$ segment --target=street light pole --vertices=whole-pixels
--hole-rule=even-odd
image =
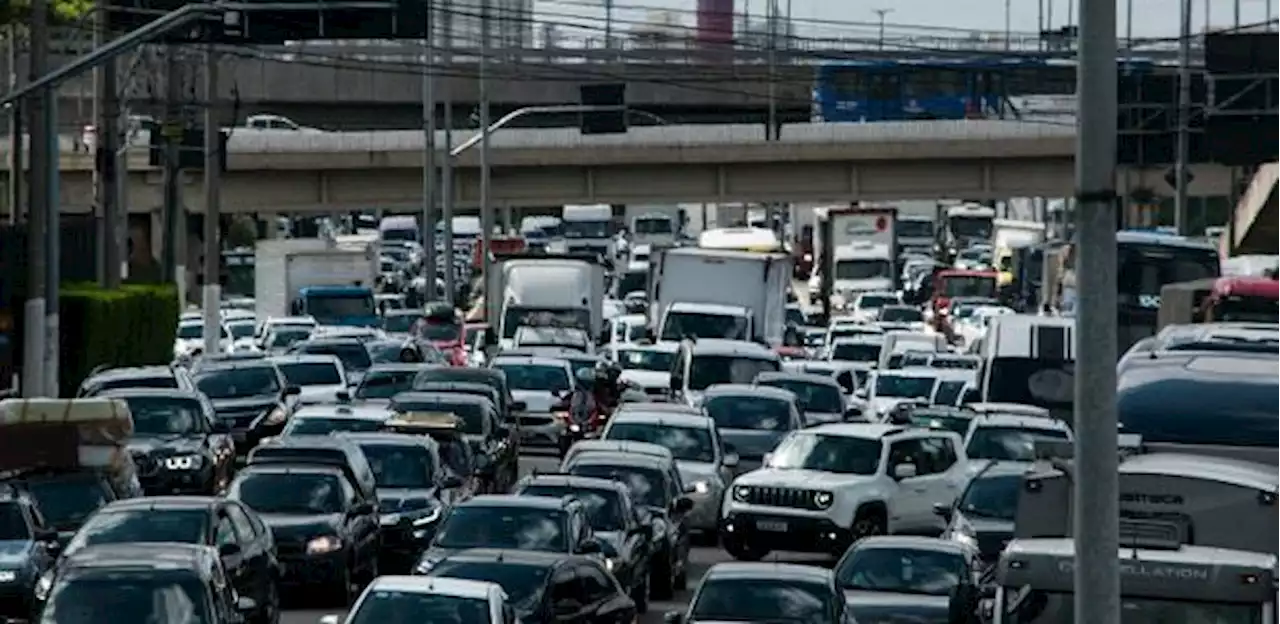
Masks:
[[[424,135],[422,181],[422,238],[424,250],[423,272],[426,302],[434,302],[437,298],[436,283],[435,226],[435,216],[437,187],[436,168],[436,147],[435,143],[436,127],[435,112],[436,108],[435,81],[436,52],[434,30],[434,6],[428,2],[426,10],[426,20],[423,63],[421,75],[423,130]]]
[[[1012,46],[1011,11],[1011,0],[1005,0],[1004,13],[1004,22],[1005,40],[1004,49],[1007,51],[1011,50]]]
[[[1178,234],[1184,234],[1187,226],[1189,203],[1189,195],[1188,191],[1190,147],[1189,142],[1189,130],[1191,107],[1191,38],[1193,9],[1192,0],[1181,0],[1181,16],[1179,50],[1179,65],[1175,175],[1175,227]]]
[[[481,34],[479,68],[479,90],[480,160],[479,200],[480,222],[481,226],[480,251],[482,259],[482,277],[479,287],[487,306],[492,293],[487,292],[492,266],[490,248],[493,224],[493,216],[490,205],[490,191],[491,175],[489,163],[490,131],[490,108],[488,76],[490,41],[490,0],[481,0]],[[488,319],[492,323],[496,323],[498,319]]]
[[[456,286],[454,263],[453,233],[454,197],[454,174],[452,158],[446,157],[442,165],[441,178],[442,212],[441,216],[443,236],[442,251],[444,282],[444,300],[455,304]],[[444,0],[442,7],[442,66],[452,68],[453,33],[452,0]],[[451,80],[445,80],[442,87],[444,136],[445,150],[452,149],[453,131],[453,104]],[[428,274],[428,287],[434,291],[436,276]],[[435,254],[435,249],[428,249],[426,253]],[[426,226],[434,230],[434,223]]]
[[[203,312],[203,331],[204,353],[209,354],[217,353],[221,337],[220,282],[219,278],[221,248],[219,239],[221,164],[221,134],[217,107],[218,93],[218,51],[210,44],[205,53],[205,91],[206,107],[204,113],[204,155],[203,276],[203,291],[201,297]]]
[[[892,9],[880,8],[882,9],[873,9],[873,11],[878,17],[879,28],[878,29],[878,49],[883,50],[885,42],[885,34],[886,16],[894,11]]]

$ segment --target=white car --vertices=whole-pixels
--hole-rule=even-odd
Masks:
[[[881,308],[891,305],[900,305],[902,301],[898,293],[886,291],[871,291],[858,294],[846,308],[848,314],[862,322],[870,323],[875,320]]]
[[[665,395],[669,392],[672,367],[680,344],[676,342],[660,342],[651,345],[629,344],[616,345],[610,348],[610,357],[622,370],[620,379],[639,388],[649,395]]]
[[[449,609],[459,616],[457,620],[469,624],[505,624],[515,621],[505,592],[499,584],[487,581],[429,576],[388,576],[379,577],[369,584],[345,617],[333,614],[320,617],[319,624],[350,624],[378,619],[380,615],[368,616],[368,612],[383,615],[393,613],[434,613],[433,608]]]
[[[1074,439],[1071,429],[1065,422],[1056,419],[1034,416],[994,413],[980,414],[971,420],[964,441],[966,455],[974,459],[987,459],[1001,461],[1034,461],[1036,457],[1035,447],[1036,442],[1045,440],[1072,443]]]
[[[205,325],[201,319],[183,320],[179,322],[173,350],[175,359],[196,355],[202,353],[204,349],[203,333]],[[221,338],[219,343],[220,351],[225,351],[229,348],[231,341],[231,335],[226,326],[222,325],[220,329]]]
[[[334,403],[340,399],[339,394],[348,392],[350,384],[342,363],[337,356],[316,354],[298,354],[272,357],[270,361],[279,369],[289,385],[300,388],[299,402],[303,404]]]
[[[857,391],[856,396],[866,400],[869,412],[867,416],[872,420],[879,420],[890,413],[898,404],[910,401],[929,401],[938,377],[938,372],[927,368],[910,368],[894,370],[873,370],[865,385]]]
[[[933,513],[933,503],[952,503],[964,485],[968,470],[960,436],[954,432],[874,423],[839,423],[792,431],[766,459],[764,467],[737,477],[725,498],[721,512],[722,540],[727,551],[737,559],[757,560],[774,549],[839,554],[860,537],[889,533],[937,533],[944,528],[941,519]]]
[[[608,322],[611,345],[624,345],[638,343],[646,337],[647,322],[646,316],[641,314],[623,314],[610,318]]]

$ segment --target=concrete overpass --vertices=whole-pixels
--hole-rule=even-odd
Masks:
[[[1075,127],[980,120],[862,124],[809,124],[787,128],[782,141],[765,142],[762,128],[754,125],[637,127],[625,135],[582,136],[576,129],[523,129],[498,131],[492,137],[492,206],[529,207],[581,203],[624,203],[766,201],[811,202],[950,198],[1067,197],[1074,191]],[[315,134],[251,132],[234,134],[228,144],[228,167],[222,187],[222,210],[229,213],[319,213],[369,209],[416,210],[420,204],[423,135],[413,131]],[[90,155],[63,151],[60,196],[64,212],[89,212],[94,205]],[[160,172],[146,165],[144,151],[129,152],[128,206],[133,213],[153,213],[161,204]],[[460,208],[474,209],[478,200],[477,149],[457,157],[456,202]],[[1192,195],[1227,194],[1231,179],[1226,167],[1195,166]],[[1117,179],[1167,195],[1172,191],[1162,179],[1163,170],[1121,171]],[[186,205],[194,212],[203,212],[198,174],[187,180]],[[469,137],[455,137],[455,145]]]

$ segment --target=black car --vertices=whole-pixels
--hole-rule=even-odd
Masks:
[[[509,422],[515,412],[524,411],[525,405],[513,399],[504,371],[491,368],[463,367],[437,367],[424,370],[418,374],[413,384],[414,389],[433,383],[482,383],[495,389],[499,396],[498,410],[504,422]]]
[[[982,559],[989,564],[995,563],[1007,543],[1014,536],[1015,518],[1024,476],[1031,467],[1031,463],[990,461],[971,477],[962,493],[953,504],[936,503],[933,511],[947,522],[942,538],[977,547]]]
[[[329,338],[313,338],[293,344],[286,353],[291,354],[308,354],[331,355],[336,357],[341,361],[349,382],[354,385],[360,381],[365,373],[374,363],[366,340],[354,337],[331,337]]]
[[[374,473],[360,447],[347,439],[328,435],[294,435],[270,440],[252,451],[247,459],[247,465],[287,464],[318,465],[334,467],[342,470],[355,488],[362,501],[376,504],[377,497]]]
[[[659,458],[631,453],[602,452],[577,454],[561,468],[562,472],[577,476],[618,480],[628,486],[640,511],[641,523],[649,527],[651,538],[651,596],[660,599],[668,599],[677,591],[685,589],[687,585],[691,544],[687,517],[694,503],[684,492],[677,473],[669,459],[665,463]]]
[[[981,566],[976,548],[958,542],[933,538],[904,536],[872,536],[858,541],[851,546],[833,569],[836,582],[843,593],[845,606],[859,622],[906,621],[923,624],[965,624],[976,621],[979,595],[978,584]],[[952,614],[964,614],[957,621]]]
[[[374,364],[365,374],[359,384],[351,394],[351,398],[357,401],[388,401],[396,394],[412,390],[414,380],[420,372],[430,365],[403,363],[393,363],[389,364]]]
[[[636,621],[637,607],[626,591],[608,571],[598,558],[570,554],[521,550],[471,549],[452,554],[438,562],[428,575],[442,577],[492,582],[502,586],[521,624],[628,624]]]
[[[112,475],[93,469],[61,470],[33,471],[0,482],[0,492],[26,495],[34,502],[47,526],[58,532],[60,542],[65,543],[93,513],[110,502],[143,496],[142,491],[135,480],[115,479]]]
[[[11,619],[25,620],[37,614],[40,605],[35,596],[38,582],[52,569],[58,547],[58,533],[46,527],[37,507],[26,496],[0,495],[0,620]]]
[[[246,621],[245,616],[259,610],[252,597],[237,594],[215,550],[206,546],[172,543],[98,545],[84,549],[61,562],[58,581],[52,585],[40,621],[44,623],[108,624],[166,622],[198,622],[212,624],[240,624]]]
[[[598,554],[602,552],[602,543],[592,535],[584,503],[570,498],[559,499],[525,496],[499,495],[482,495],[456,505],[444,519],[429,547],[414,568],[414,574],[427,574],[438,561],[456,552],[473,548],[495,548],[553,552],[568,554]]]
[[[384,433],[350,433],[341,435],[358,445],[367,458],[373,470],[377,489],[381,534],[382,571],[410,570],[434,537],[440,520],[453,505],[472,496],[465,480],[442,465],[438,444],[429,437]]]
[[[535,474],[524,479],[517,485],[513,493],[525,496],[539,496],[556,498],[571,497],[583,502],[593,534],[601,543],[606,567],[622,584],[635,603],[639,613],[647,613],[650,583],[650,526],[642,523],[628,488],[617,480],[561,475]]]
[[[398,394],[391,400],[391,410],[398,413],[417,412],[435,412],[450,413],[457,417],[458,427],[452,431],[468,442],[475,456],[484,492],[497,493],[508,491],[518,478],[519,468],[519,459],[512,432],[502,421],[496,406],[487,397],[451,392],[414,392]]]
[[[142,388],[173,389],[187,391],[194,390],[193,380],[186,370],[176,366],[142,366],[136,367],[102,368],[96,369],[81,383],[77,391],[77,398],[85,398],[98,396],[106,390],[126,388]]]
[[[278,434],[297,407],[300,388],[289,385],[276,366],[263,360],[220,362],[200,367],[194,378],[197,389],[211,400],[219,417],[231,430],[237,452],[242,455],[255,446],[264,438]]]
[[[109,544],[152,543],[171,543],[190,544],[210,547],[217,553],[228,578],[239,595],[252,598],[257,607],[249,616],[253,623],[274,624],[279,618],[279,599],[277,585],[280,569],[277,561],[273,536],[255,512],[237,501],[205,496],[159,496],[117,501],[99,510],[80,529],[62,551],[57,574],[61,577],[66,561],[71,561],[83,550]]]
[[[128,444],[142,488],[147,495],[174,494],[214,494],[220,492],[230,480],[234,470],[235,446],[226,423],[217,417],[213,404],[201,393],[196,391],[145,389],[118,389],[105,392],[100,396],[122,399],[128,404],[133,421],[134,430]]]
[[[343,606],[351,604],[359,588],[378,577],[379,523],[376,505],[360,496],[344,470],[332,466],[269,464],[248,466],[238,474],[228,490],[228,497],[254,509],[274,535],[283,584],[290,587],[319,585],[324,588],[316,594],[340,600]]]
[[[707,571],[689,603],[688,611],[667,612],[664,619],[667,624],[696,624],[716,622],[803,622],[807,624],[856,624],[847,609],[832,572],[820,567],[790,564],[730,562],[715,564]],[[874,624],[899,620],[868,620]],[[917,622],[913,619],[901,622]]]
[[[370,341],[366,343],[373,364],[405,363],[443,365],[447,365],[447,357],[439,350],[428,342],[413,337],[398,339],[390,339]]]

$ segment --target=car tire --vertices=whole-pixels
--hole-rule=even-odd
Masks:
[[[886,534],[887,519],[882,511],[874,508],[869,509],[863,508],[858,511],[850,528],[850,545],[866,537]],[[842,555],[843,551],[837,555]]]
[[[674,594],[674,580],[669,559],[665,558],[651,568],[649,587],[649,594],[651,598],[658,600],[669,600]]]

